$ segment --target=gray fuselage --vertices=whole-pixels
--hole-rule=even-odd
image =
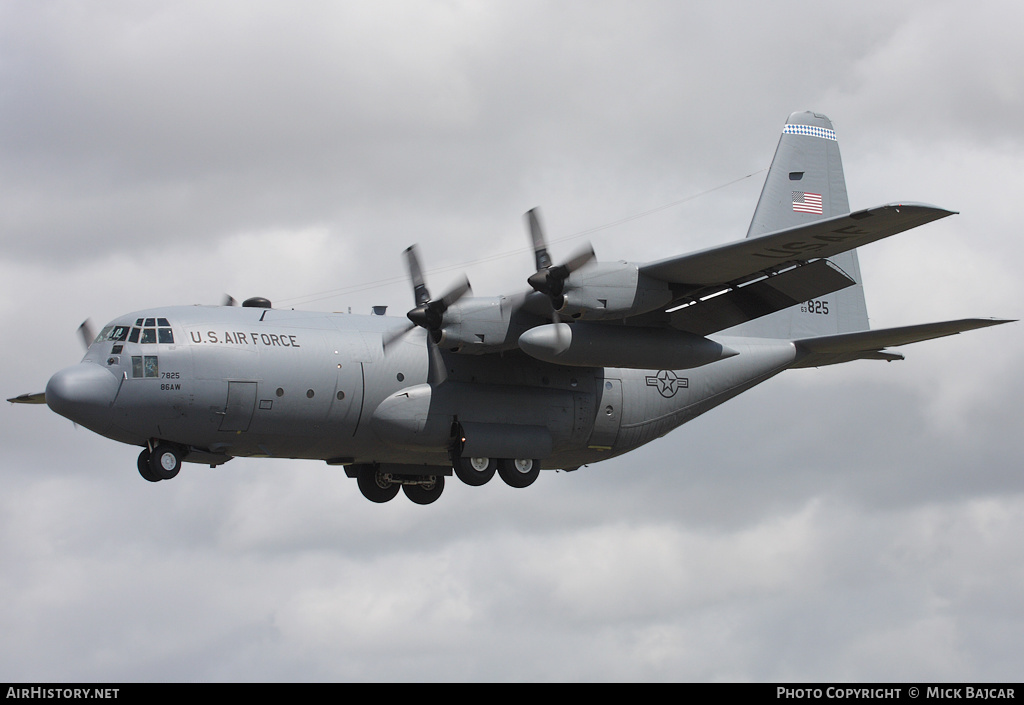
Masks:
[[[417,329],[383,350],[381,338],[404,323],[399,318],[255,308],[193,306],[155,309],[125,315],[111,322],[90,347],[81,364],[55,374],[46,390],[52,409],[104,436],[140,447],[159,439],[191,449],[185,460],[216,464],[236,455],[317,459],[338,463],[395,463],[407,465],[450,466],[453,444],[474,445],[473,454],[516,453],[515,457],[537,457],[544,468],[573,468],[627,452],[650,441],[792,365],[797,353],[789,341],[722,338],[738,355],[697,368],[677,371],[558,366],[536,360],[518,351],[487,355],[444,354],[448,376],[442,385],[428,385],[427,335]]]

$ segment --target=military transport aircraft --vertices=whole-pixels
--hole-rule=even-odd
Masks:
[[[636,449],[784,370],[864,360],[902,360],[889,348],[1007,322],[999,319],[968,319],[870,331],[855,248],[953,214],[928,204],[896,203],[850,212],[836,135],[828,117],[800,111],[787,119],[746,239],[648,263],[598,262],[589,246],[558,265],[550,258],[536,210],[526,214],[536,265],[522,292],[506,296],[472,297],[467,279],[435,299],[427,290],[416,249],[404,252],[416,301],[406,318],[276,310],[263,298],[248,299],[242,306],[187,306],[138,311],[115,319],[93,338],[81,363],[53,374],[43,394],[24,394],[11,402],[42,403],[78,424],[117,441],[142,447],[137,468],[151,483],[176,477],[183,461],[217,466],[239,456],[318,459],[343,467],[367,499],[385,503],[402,490],[413,503],[435,502],[452,473],[468,485],[482,486],[496,473],[512,488],[532,485],[542,468],[572,470]]]

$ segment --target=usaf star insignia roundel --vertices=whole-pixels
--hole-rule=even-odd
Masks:
[[[688,378],[682,377],[678,377],[672,370],[659,370],[656,375],[646,377],[646,385],[657,387],[658,391],[663,397],[668,398],[675,396],[679,389],[688,387]]]

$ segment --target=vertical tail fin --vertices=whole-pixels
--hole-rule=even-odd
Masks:
[[[826,116],[810,112],[798,112],[790,115],[785,125],[763,189],[747,234],[750,238],[850,212],[844,174],[837,140],[832,124]],[[855,250],[829,259],[858,283],[815,302],[808,302],[746,323],[729,330],[730,334],[758,337],[795,339],[863,330],[869,327],[859,264]]]

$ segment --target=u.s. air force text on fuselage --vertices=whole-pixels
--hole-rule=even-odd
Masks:
[[[274,347],[300,348],[301,346],[297,336],[293,334],[234,331],[225,331],[219,334],[214,330],[203,331],[189,330],[189,337],[192,343],[199,344],[213,344]]]

